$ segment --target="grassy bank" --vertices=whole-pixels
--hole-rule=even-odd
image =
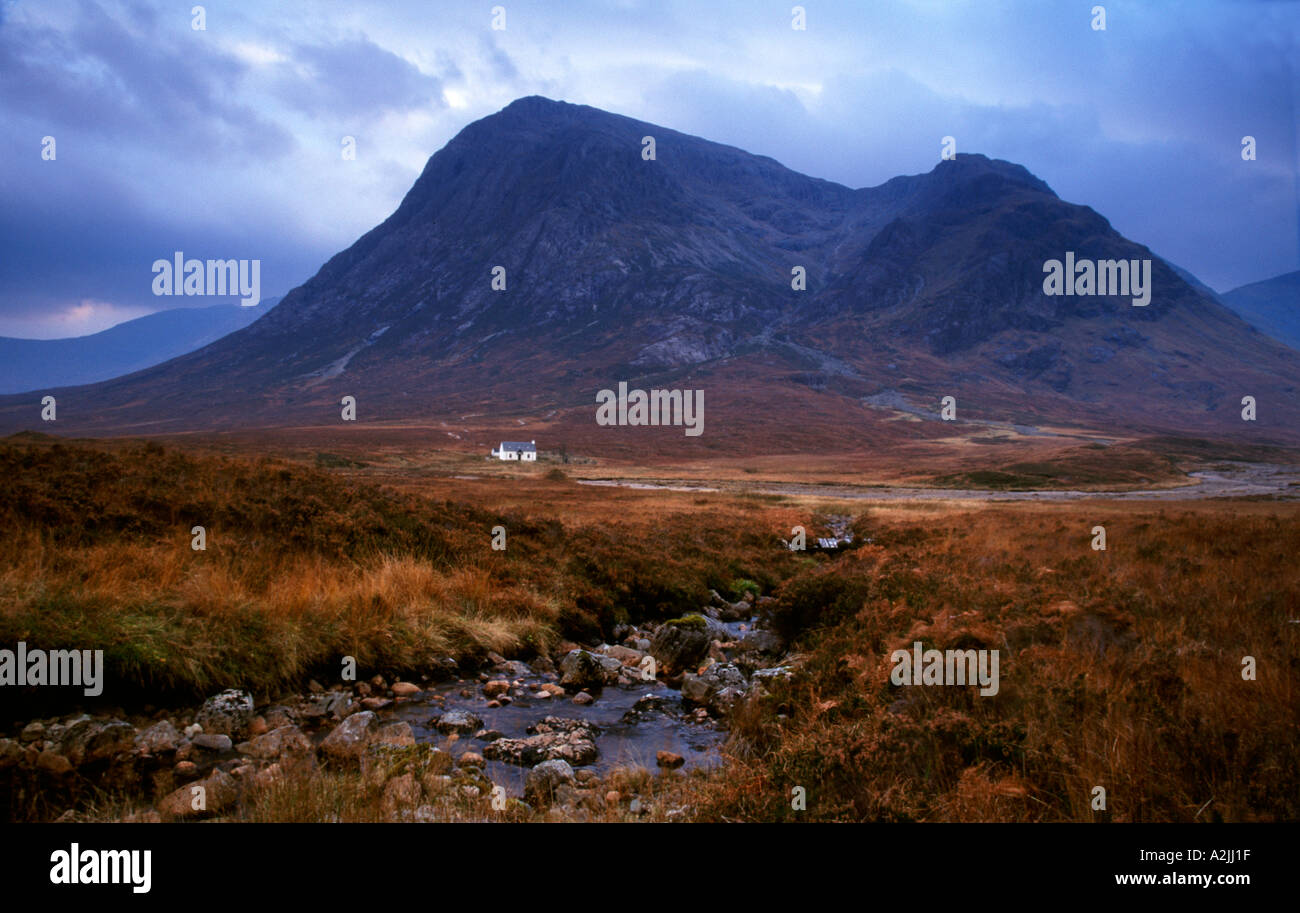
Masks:
[[[1300,819],[1300,615],[1300,576],[1294,571],[1300,531],[1294,506],[1208,505],[1168,510],[1080,505],[988,510],[879,524],[875,544],[785,583],[773,620],[808,656],[799,676],[767,702],[746,708],[733,728],[731,768],[694,789],[691,805],[700,820],[1059,821],[1239,821]],[[928,649],[999,649],[1001,689],[993,698],[966,687],[900,687],[890,684],[890,654],[920,639]],[[1108,550],[1092,551],[1090,529],[1099,523],[1108,529]],[[807,791],[807,811],[792,809],[792,789]],[[1243,681],[1243,657],[1256,660],[1257,680]],[[1106,790],[1106,811],[1093,809],[1098,785]]]
[[[28,436],[0,444],[0,644],[105,650],[108,705],[123,695],[191,698],[236,685],[264,692],[301,685],[311,676],[336,680],[342,656],[354,656],[365,674],[428,670],[435,655],[475,660],[490,650],[526,657],[547,650],[561,639],[599,637],[620,620],[678,616],[707,602],[709,587],[725,590],[737,578],[754,578],[769,586],[793,570],[795,558],[773,553],[774,537],[741,509],[565,522],[524,508],[500,510],[429,498],[290,463],[188,454],[155,445],[99,445]],[[191,549],[193,526],[206,527],[206,551]],[[491,548],[495,526],[506,528],[506,550]]]

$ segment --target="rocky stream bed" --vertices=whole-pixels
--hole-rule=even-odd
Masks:
[[[610,644],[562,644],[554,656],[535,656],[527,662],[490,653],[481,668],[466,669],[450,658],[433,658],[415,681],[387,680],[382,675],[326,687],[313,681],[309,690],[262,700],[236,687],[212,696],[194,710],[129,715],[120,711],[32,720],[0,740],[0,784],[9,791],[10,807],[40,796],[46,819],[82,820],[87,796],[132,796],[129,820],[181,820],[236,816],[250,791],[320,770],[354,771],[372,789],[385,819],[440,821],[436,803],[449,797],[483,807],[484,817],[520,801],[569,819],[599,816],[613,804],[634,814],[647,812],[644,796],[606,789],[605,779],[615,770],[675,771],[721,764],[727,717],[735,704],[791,672],[797,657],[786,656],[778,638],[757,625],[758,604],[731,602],[712,592],[710,604],[691,616],[646,626],[619,625]]]

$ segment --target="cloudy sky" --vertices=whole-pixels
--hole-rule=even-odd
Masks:
[[[178,250],[199,258],[259,258],[264,296],[283,294],[394,210],[430,156],[467,124],[527,94],[589,104],[771,156],[798,171],[858,187],[933,168],[943,136],[954,136],[959,152],[978,152],[1024,164],[1066,199],[1095,207],[1121,231],[1222,290],[1300,268],[1300,4],[1280,0],[1105,1],[1106,31],[1092,29],[1094,0],[895,0],[805,1],[807,30],[791,29],[791,2],[684,0],[502,0],[506,29],[492,29],[493,2],[207,2],[204,30],[194,29],[193,1],[0,0],[0,336],[78,336],[160,308],[217,304],[216,299],[153,297],[151,263]],[[1242,137],[1255,136],[1258,158],[1242,161]],[[344,136],[356,138],[356,160],[340,155]],[[47,135],[55,140],[54,161],[41,157]]]

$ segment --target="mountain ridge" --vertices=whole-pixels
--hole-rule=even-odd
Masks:
[[[813,392],[828,435],[854,424],[877,428],[898,415],[869,407],[868,399],[891,389],[922,403],[956,394],[966,415],[1205,433],[1240,434],[1234,403],[1247,393],[1265,401],[1256,429],[1292,435],[1300,360],[1188,283],[1149,249],[1118,234],[1100,213],[1064,200],[1021,165],[964,153],[927,171],[859,190],[797,173],[768,158],[605,111],[532,96],[468,125],[431,158],[394,213],[328,262],[261,321],[181,360],[77,391],[74,426],[111,432],[330,423],[342,395],[357,395],[365,420],[398,422],[484,411],[513,415],[573,409],[572,423],[593,421],[580,405],[617,380],[715,384],[714,408],[733,409],[708,447],[728,448],[758,422],[756,411],[803,421]],[[1042,293],[1043,263],[1071,249],[1083,257],[1152,259],[1152,304],[1137,309],[1123,296],[1049,297]],[[30,426],[29,405],[0,399],[0,427]],[[791,289],[792,269],[807,270],[807,290]],[[645,135],[655,137],[655,160],[641,157]],[[505,291],[491,287],[495,267],[505,268]]]

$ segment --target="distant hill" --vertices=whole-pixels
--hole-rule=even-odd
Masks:
[[[281,299],[269,297],[253,308],[236,305],[170,309],[125,322],[95,334],[73,338],[42,340],[0,337],[0,393],[7,394],[86,384],[122,376],[192,352],[252,323],[271,309]]]
[[[1300,270],[1239,287],[1220,296],[1221,300],[1250,324],[1262,331],[1296,349],[1300,349]]]

